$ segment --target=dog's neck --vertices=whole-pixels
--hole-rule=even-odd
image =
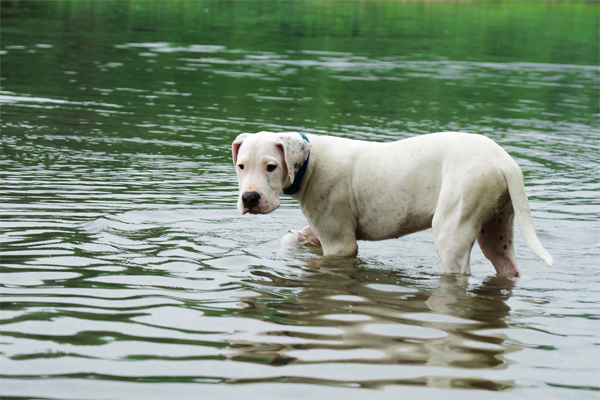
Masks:
[[[309,161],[310,155],[310,150],[309,150],[306,158],[302,165],[298,171],[292,184],[292,185],[284,190],[283,194],[289,195],[293,195],[297,193],[300,189],[301,184],[307,169]],[[306,142],[310,143],[308,138],[305,134],[299,133]]]

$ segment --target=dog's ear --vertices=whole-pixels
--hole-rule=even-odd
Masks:
[[[290,184],[294,182],[295,177],[298,171],[301,167],[308,156],[310,148],[310,144],[302,138],[300,134],[295,132],[277,133],[274,143],[282,149],[284,155],[284,159],[288,172],[288,179],[290,180]]]
[[[246,138],[249,134],[247,133],[243,133],[239,135],[238,135],[232,144],[232,152],[233,164],[237,166],[237,158],[239,150],[239,148],[241,145],[245,137]]]

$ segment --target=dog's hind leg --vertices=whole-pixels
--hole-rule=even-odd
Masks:
[[[433,218],[432,224],[435,246],[442,263],[443,268],[445,273],[455,273],[470,274],[470,256],[472,247],[477,236],[477,231],[478,227],[474,225],[470,217],[471,213],[467,215],[463,215],[464,210],[472,210],[472,208],[467,206],[463,198],[456,199],[440,196],[444,200],[439,203]]]
[[[509,199],[504,206],[481,227],[477,240],[483,253],[492,263],[498,274],[507,277],[520,277],[522,274],[516,262],[515,257],[513,241],[514,213],[512,204]]]
[[[435,246],[442,263],[443,268],[445,273],[453,273],[470,274],[470,254],[477,234],[475,229],[464,223],[460,224],[456,224],[456,222],[436,220],[434,216],[433,229]]]

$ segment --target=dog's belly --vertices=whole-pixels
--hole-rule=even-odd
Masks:
[[[398,196],[389,195],[380,197],[366,206],[362,207],[362,211],[356,222],[357,223],[356,238],[359,240],[381,240],[395,238],[430,228],[432,225],[433,214],[434,214],[437,196],[433,196],[429,193],[430,196],[420,197],[417,195],[410,195],[410,201],[405,200],[402,195]]]
[[[360,218],[357,225],[356,240],[365,240],[372,241],[396,238],[412,233],[427,229],[432,226],[432,214],[426,215],[420,215],[408,209],[405,214],[398,212],[393,216],[373,216]]]

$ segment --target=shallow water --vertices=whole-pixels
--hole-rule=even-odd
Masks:
[[[429,398],[530,398],[597,398],[600,387],[600,286],[598,280],[600,248],[598,152],[599,126],[598,3],[572,3],[204,2],[55,2],[2,2],[2,63],[0,101],[2,117],[1,284],[0,395],[32,398]],[[531,253],[516,227],[516,253],[524,278],[500,278],[475,245],[470,277],[443,275],[430,230],[396,240],[361,243],[357,260],[325,260],[317,249],[280,250],[279,239],[290,229],[306,225],[295,201],[283,199],[281,208],[268,216],[240,216],[235,209],[237,185],[229,148],[237,133],[290,130],[386,142],[444,129],[481,133],[500,143],[522,166],[537,234],[556,262],[550,269]]]

